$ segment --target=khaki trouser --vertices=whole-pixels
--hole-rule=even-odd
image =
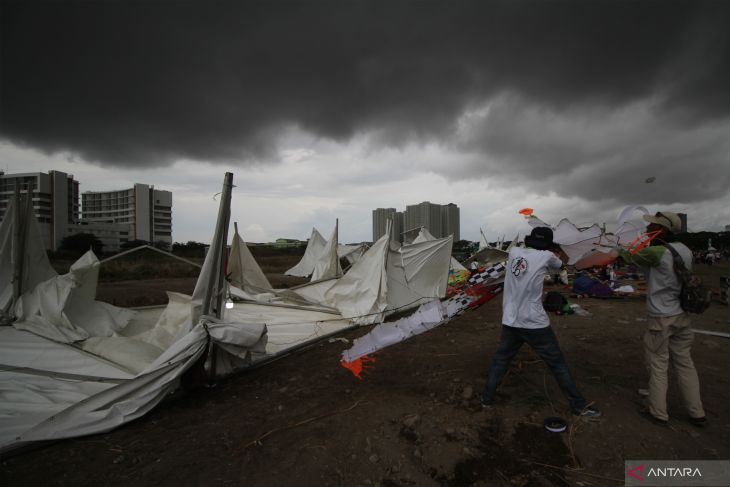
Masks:
[[[646,364],[649,372],[649,406],[651,414],[660,419],[668,420],[666,401],[668,382],[668,373],[670,358],[677,375],[679,388],[690,416],[696,418],[700,418],[705,416],[700,396],[698,376],[692,360],[690,352],[693,339],[693,333],[690,327],[691,321],[686,312],[676,316],[666,317],[648,317],[648,328],[644,336],[644,343]]]

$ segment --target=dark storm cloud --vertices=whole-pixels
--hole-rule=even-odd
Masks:
[[[456,168],[430,168],[450,179],[464,179],[481,173],[514,187],[526,187],[540,194],[554,193],[567,197],[576,196],[585,200],[624,204],[632,203],[657,204],[713,200],[727,195],[730,184],[730,173],[727,169],[730,152],[730,120],[713,120],[691,126],[685,126],[662,118],[652,101],[642,101],[615,109],[584,107],[556,109],[534,104],[514,95],[505,95],[493,99],[482,111],[463,120],[456,147],[464,153],[471,155],[469,161]]]
[[[274,155],[278,135],[293,125],[318,136],[343,141],[360,132],[377,131],[380,142],[397,146],[412,140],[449,140],[463,111],[509,92],[527,103],[564,113],[576,106],[615,107],[660,95],[658,108],[682,126],[725,118],[730,111],[729,4],[719,2],[511,1],[500,2],[395,2],[389,1],[263,2],[3,2],[1,33],[2,67],[0,137],[47,151],[67,151],[106,165],[165,165],[177,158],[248,163]],[[503,153],[503,160],[515,160],[512,153]],[[559,148],[575,156],[576,148]],[[507,142],[498,151],[511,151]]]

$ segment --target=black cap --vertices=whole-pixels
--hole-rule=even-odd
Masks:
[[[553,244],[553,232],[551,228],[547,227],[535,227],[529,236],[525,237],[525,244],[529,247],[540,250],[548,250]]]

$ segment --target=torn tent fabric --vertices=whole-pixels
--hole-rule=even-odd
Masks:
[[[242,290],[246,291],[251,289],[258,292],[272,289],[271,285],[245,243],[236,231],[234,234],[228,261],[228,278],[230,283],[234,286]]]
[[[589,254],[597,252],[608,253],[614,248],[620,246],[626,246],[637,239],[645,232],[646,224],[642,218],[632,218],[632,214],[638,212],[644,215],[645,208],[638,206],[624,208],[619,217],[619,224],[613,233],[606,233],[597,223],[585,228],[579,228],[567,219],[562,219],[557,226],[553,227],[533,215],[526,217],[528,224],[533,227],[545,226],[553,228],[553,241],[561,247],[569,258],[568,264],[573,265],[583,258],[587,258]],[[592,258],[598,261],[610,259],[597,256]]]
[[[386,269],[388,282],[387,305],[386,311],[394,312],[414,308],[434,298],[445,298],[448,281],[449,264],[451,257],[452,237],[448,237],[409,245],[399,245],[391,240],[386,261]]]
[[[5,216],[0,225],[0,280],[0,312],[8,309],[13,297],[13,270],[16,265],[15,259],[20,258],[23,271],[19,285],[19,290],[21,294],[33,289],[39,284],[57,275],[48,259],[33,208],[23,204],[19,209],[15,198],[11,198],[5,211]],[[16,231],[24,231],[25,236],[21,240],[25,242],[22,248],[14,248],[14,245],[22,245],[14,240],[13,236]]]
[[[299,263],[285,272],[285,275],[304,277],[310,276],[314,270],[316,262],[321,254],[327,242],[314,227],[304,254]]]
[[[4,355],[3,361],[16,365],[14,372],[0,372],[0,380],[7,386],[23,380],[25,391],[29,386],[28,379],[33,383],[33,395],[14,396],[5,386],[0,392],[0,412],[0,451],[6,451],[35,441],[60,439],[104,432],[144,415],[176,387],[181,374],[197,360],[207,347],[209,341],[224,344],[236,341],[245,348],[259,340],[255,333],[248,334],[247,343],[243,343],[235,325],[211,322],[201,323],[162,354],[142,372],[136,375],[123,372],[91,356],[80,355],[71,349],[44,341],[35,343],[32,335],[9,329],[1,330],[4,341],[35,348],[44,355],[43,360],[28,364],[33,369],[18,367],[26,363],[22,353],[15,356]],[[49,352],[56,350],[54,372],[45,375],[40,374],[51,359]],[[60,369],[67,360],[74,364],[64,372]],[[17,408],[23,400],[23,409]],[[231,339],[231,333],[237,336]]]
[[[342,275],[342,269],[340,265],[337,251],[338,247],[338,224],[337,222],[330,237],[315,260],[311,281],[333,278]]]
[[[503,262],[492,266],[468,281],[452,296],[446,300],[433,299],[421,305],[415,313],[394,322],[381,323],[373,328],[369,333],[355,340],[351,348],[343,352],[341,364],[350,370],[360,379],[364,365],[359,361],[363,360],[372,361],[370,355],[391,345],[399,343],[447,322],[458,314],[471,307],[479,306],[494,298],[501,290],[499,284],[503,282],[507,263]]]
[[[334,307],[346,318],[353,318],[357,324],[369,324],[382,321],[382,314],[387,307],[388,281],[385,265],[389,240],[389,235],[387,234],[381,237],[352,267],[348,273],[341,277],[324,292],[324,304]]]
[[[77,342],[93,336],[109,337],[124,328],[135,312],[95,300],[99,262],[92,251],[88,251],[72,265],[69,273],[54,277],[37,285],[34,289],[21,295],[15,307],[16,322],[12,325],[18,329],[29,331],[52,340],[67,343]]]
[[[488,241],[481,228],[480,229],[480,238],[478,250],[481,250],[487,248],[491,248],[491,247]]]
[[[456,258],[451,257],[450,262],[450,268],[449,283],[454,282],[460,282],[469,274],[468,270],[455,259]],[[412,243],[415,244],[423,242],[437,240],[425,227],[421,227],[419,233]]]
[[[391,241],[386,234],[374,244],[352,268],[325,292],[323,304],[337,309],[346,317],[354,319],[358,324],[368,324],[381,322],[386,313],[414,308],[432,299],[445,297],[451,254],[451,238],[430,240],[403,246]]]
[[[351,266],[360,259],[368,249],[368,245],[362,244],[350,245],[338,244],[337,249],[337,254],[340,259],[345,258]]]
[[[475,262],[478,267],[483,267],[492,265],[496,263],[502,262],[507,259],[508,253],[502,250],[494,248],[484,248],[467,259],[464,264],[467,268],[471,268]]]

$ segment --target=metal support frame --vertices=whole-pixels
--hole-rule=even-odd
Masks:
[[[225,264],[227,256],[225,254],[230,216],[230,209],[233,175],[232,173],[226,173],[224,179],[223,188],[214,237],[210,250],[213,254],[212,258],[214,263],[213,272],[210,273],[208,284],[205,289],[203,301],[202,314],[207,315],[213,314],[218,318],[222,317],[222,305],[224,290]]]
[[[144,249],[149,249],[160,253],[199,268],[202,268],[202,265],[196,263],[181,257],[175,255],[171,253],[160,249],[150,245],[143,245],[119,253],[107,258],[100,261],[100,264],[103,264],[113,260],[132,253]]]
[[[225,279],[227,237],[229,228],[231,195],[233,186],[233,174],[228,171],[225,175],[214,236],[210,250],[214,265],[204,292],[202,307],[202,315],[214,314],[218,319],[222,318],[223,300],[227,283]],[[216,373],[216,347],[211,340],[208,350],[208,378],[210,382],[214,381]]]

